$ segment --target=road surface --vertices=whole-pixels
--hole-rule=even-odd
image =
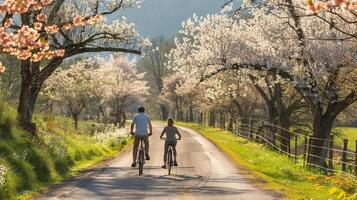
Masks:
[[[257,189],[252,185],[252,181],[241,175],[239,171],[230,160],[211,143],[199,134],[189,129],[184,128],[180,128],[183,138],[178,144],[178,161],[179,167],[174,167],[171,176],[167,176],[167,170],[161,169],[163,153],[163,141],[159,140],[159,135],[163,129],[162,125],[154,124],[154,135],[150,139],[150,148],[151,160],[145,163],[144,172],[144,176],[138,176],[138,170],[130,167],[132,160],[131,151],[120,156],[101,168],[91,171],[86,174],[68,181],[53,188],[45,194],[35,199],[40,200],[55,200],[59,199],[68,200],[131,199],[135,200],[144,199],[153,199],[157,200],[164,199],[172,200],[197,199],[207,200],[212,199],[226,199],[231,200],[240,199],[254,199],[261,200],[278,198],[274,193]]]

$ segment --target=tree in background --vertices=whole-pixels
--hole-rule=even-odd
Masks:
[[[158,101],[157,98],[162,91],[164,86],[163,80],[169,74],[169,70],[166,65],[168,59],[166,55],[174,46],[173,41],[164,39],[163,37],[159,37],[159,38],[152,40],[152,44],[151,48],[154,50],[146,53],[144,57],[142,58],[138,64],[139,70],[146,73],[145,77],[151,85],[152,90],[151,92],[150,101]],[[159,101],[160,113],[161,111],[160,118],[165,121],[168,117],[169,109],[167,103],[164,101]]]
[[[0,73],[0,91],[2,91],[4,100],[11,103],[13,105],[17,105],[18,98],[20,89],[20,61],[13,56],[4,54],[2,55],[1,55],[0,59],[4,65],[5,66],[11,66],[6,69],[1,75]]]
[[[90,60],[82,60],[84,61],[79,61],[69,66],[68,69],[62,69],[55,72],[46,82],[44,90],[46,95],[54,102],[58,105],[61,106],[65,105],[74,121],[75,128],[78,129],[78,123],[79,117],[82,112],[88,104],[91,98],[94,91],[93,89],[95,86],[92,80],[97,78],[94,73],[94,62]]]
[[[183,120],[184,116],[184,114],[182,110],[183,108],[183,98],[177,90],[180,87],[181,77],[179,74],[171,74],[173,75],[166,76],[163,80],[163,87],[158,101],[164,104],[168,104],[172,109],[172,115],[178,120]]]
[[[137,73],[135,61],[131,61],[122,54],[112,54],[107,58],[99,57],[95,60],[91,60],[87,59],[78,61],[66,68],[57,71],[46,81],[44,93],[51,101],[57,105],[65,107],[74,120],[75,127],[77,128],[80,114],[86,109],[96,107],[98,113],[102,114],[102,121],[106,123],[111,122],[121,127],[125,125],[126,116],[125,115],[125,109],[129,99],[142,98],[148,94],[148,90],[147,81],[144,80],[144,73]]]
[[[138,73],[135,61],[131,61],[126,57],[121,54],[111,54],[108,59],[102,58],[98,58],[99,67],[97,70],[98,75],[97,79],[93,82],[97,82],[96,87],[102,91],[103,97],[105,104],[101,104],[102,108],[101,109],[104,116],[105,114],[105,105],[110,106],[110,111],[115,120],[114,123],[122,127],[125,125],[126,116],[125,115],[125,109],[127,102],[130,98],[136,98],[143,97],[148,95],[149,87],[147,86],[148,82],[144,80],[145,73]]]
[[[32,120],[34,110],[38,95],[44,82],[60,65],[65,59],[77,55],[88,52],[100,52],[107,51],[122,52],[140,54],[140,49],[148,44],[148,41],[140,37],[133,24],[128,23],[124,17],[108,24],[102,19],[117,12],[122,9],[135,7],[141,2],[136,0],[84,1],[85,0],[77,1],[63,0],[53,1],[49,0],[41,1],[36,0],[26,1],[9,0],[2,3],[0,11],[3,13],[2,18],[2,24],[0,28],[0,35],[1,47],[2,52],[16,56],[21,61],[20,65],[21,83],[18,111],[18,116],[20,124],[24,129],[32,132],[36,132],[36,127]],[[2,72],[6,69],[0,66],[0,71]]]

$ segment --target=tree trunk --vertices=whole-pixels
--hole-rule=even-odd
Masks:
[[[115,99],[114,108],[114,112],[115,122],[114,122],[116,126],[123,127],[125,126],[126,117],[125,114],[125,106],[126,98],[128,97],[118,97]]]
[[[288,116],[287,116],[283,113],[282,112],[279,118],[280,118],[280,125],[282,129],[280,131],[280,140],[281,144],[280,145],[280,149],[285,152],[289,152],[290,146],[290,133],[286,130],[289,130],[289,121]]]
[[[199,124],[202,125],[203,125],[204,117],[204,116],[203,112],[200,112],[199,120]]]
[[[220,115],[220,128],[224,130],[225,130],[225,123],[226,125],[225,118],[225,113],[221,112]]]
[[[190,111],[186,110],[185,121],[185,122],[189,122],[189,112]]]
[[[103,119],[102,120],[103,123],[106,124],[108,123],[108,118],[103,106],[104,105],[99,105],[98,110],[99,108],[100,114],[101,114]]]
[[[79,115],[73,114],[74,125],[75,129],[78,129],[78,127]]]
[[[319,112],[315,114],[313,126],[313,134],[311,139],[311,143],[309,159],[308,161],[311,166],[316,167],[320,166],[321,167],[327,167],[326,159],[327,157],[328,149],[327,151],[328,145],[328,140],[330,136],[333,123],[333,120],[330,119],[325,116],[327,115],[323,115]]]
[[[57,58],[52,60],[44,67],[42,71],[40,71],[40,62],[32,63],[28,60],[21,62],[21,72],[20,70],[21,78],[21,86],[19,99],[18,112],[18,120],[19,124],[23,129],[32,133],[35,135],[36,131],[36,125],[32,121],[33,114],[38,96],[42,86],[44,82],[62,62],[64,58]]]
[[[35,135],[36,131],[36,126],[32,121],[33,114],[36,102],[40,89],[42,85],[42,82],[36,81],[38,82],[34,82],[31,74],[30,67],[30,63],[28,62],[22,62],[21,67],[21,85],[19,101],[18,110],[18,117],[19,125],[25,130]]]
[[[277,117],[277,113],[275,108],[274,105],[269,105],[268,102],[266,102],[267,104],[269,115],[269,124],[268,137],[268,141],[269,141],[273,144],[275,144],[275,127],[276,121],[275,121]]]
[[[235,116],[234,111],[231,107],[228,117],[228,128],[227,126],[228,131],[233,132],[233,125],[235,120]]]
[[[192,105],[190,105],[189,108],[189,122],[194,122],[194,110]]]
[[[168,115],[167,106],[164,104],[160,104],[161,116],[161,120],[165,121],[166,119],[167,121]]]
[[[118,109],[115,113],[115,125],[121,127],[122,127],[123,123],[123,111],[119,109],[119,111]]]
[[[214,111],[210,111],[209,114],[209,125],[208,123],[209,127],[215,127],[216,116]]]
[[[183,121],[184,119],[184,112],[181,107],[182,105],[182,101],[181,97],[176,97],[176,103],[175,101],[176,105],[176,113],[177,117],[176,115],[178,121]]]
[[[121,115],[122,113],[121,122],[119,125],[121,127],[125,127],[126,117],[125,111],[122,111]]]

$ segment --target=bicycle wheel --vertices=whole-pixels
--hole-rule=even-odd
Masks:
[[[172,174],[171,173],[172,161],[172,150],[170,146],[168,152],[168,153],[167,157],[168,155],[167,163],[168,175]]]
[[[139,162],[139,175],[142,175],[143,173],[144,159],[144,152],[145,151],[141,150],[139,152],[138,164]]]

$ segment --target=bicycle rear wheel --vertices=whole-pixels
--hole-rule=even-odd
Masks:
[[[172,174],[171,173],[172,161],[172,150],[173,149],[169,148],[168,153],[167,163],[168,175]]]
[[[142,175],[143,174],[144,160],[144,152],[145,151],[141,150],[139,152],[139,159],[138,157],[139,165],[139,175]]]

